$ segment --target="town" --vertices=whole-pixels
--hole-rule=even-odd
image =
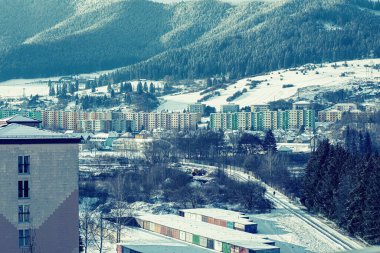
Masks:
[[[146,79],[94,87],[97,79],[81,80],[82,85],[74,78],[62,78],[56,81],[43,83],[48,87],[48,94],[40,96],[20,94],[16,97],[5,99],[0,110],[0,122],[4,129],[3,139],[24,127],[26,132],[32,135],[23,137],[26,144],[35,138],[50,145],[62,143],[78,143],[79,188],[70,189],[79,192],[80,210],[80,233],[81,247],[89,252],[101,251],[110,252],[117,247],[117,252],[147,252],[166,251],[180,246],[184,252],[209,252],[210,249],[225,252],[280,252],[289,243],[271,236],[272,230],[259,228],[264,224],[256,218],[262,212],[271,217],[274,208],[292,205],[287,215],[292,215],[303,203],[301,186],[306,175],[309,157],[315,153],[329,140],[330,145],[338,145],[365,153],[378,149],[378,137],[380,104],[370,96],[361,102],[356,102],[360,92],[342,101],[339,97],[345,96],[344,91],[334,91],[325,96],[332,97],[324,105],[321,101],[298,96],[294,99],[271,101],[267,103],[241,105],[228,100],[217,108],[208,105],[206,101],[187,104],[183,110],[153,109],[142,110],[141,101],[132,101],[132,97],[161,101],[160,97],[176,93],[183,89],[172,83],[152,82],[149,89]],[[360,248],[360,244],[346,237],[346,244],[335,243],[334,250]],[[321,238],[300,236],[299,240],[314,241],[311,250],[321,249]],[[22,218],[28,222],[32,203],[23,201]],[[24,166],[27,176],[32,167],[29,156],[24,156],[19,163]],[[23,184],[35,179],[25,176],[20,189],[33,188]],[[317,220],[319,229],[328,230],[323,222]],[[219,80],[211,87],[218,87],[218,82],[229,84],[227,80]],[[326,240],[346,235],[326,235]],[[192,86],[186,87],[184,92],[194,92]],[[207,90],[210,85],[210,80],[204,80]],[[119,101],[120,105],[112,104],[105,101]],[[48,247],[36,240],[38,247]],[[64,101],[55,105],[50,102],[56,100]],[[284,226],[295,234],[294,227]],[[66,104],[67,108],[59,109],[61,103]],[[374,83],[370,88],[376,91],[377,87]],[[235,236],[227,229],[235,229]],[[137,187],[141,188],[139,192],[133,193]],[[164,92],[160,91],[161,86],[166,87]],[[302,252],[302,248],[290,252]],[[29,229],[22,233],[31,233]],[[325,253],[332,247],[326,247]]]

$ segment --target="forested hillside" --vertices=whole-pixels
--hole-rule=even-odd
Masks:
[[[6,0],[0,0],[1,6],[6,6],[6,15],[0,16],[0,79],[72,74],[110,69],[125,66],[119,72],[119,78],[124,80],[136,77],[158,79],[168,76],[175,78],[190,78],[217,75],[228,75],[233,78],[311,62],[332,61],[368,57],[372,52],[375,57],[380,57],[380,17],[377,12],[377,1],[370,5],[367,0],[316,0],[312,1],[294,0],[286,0],[266,2],[255,1],[238,5],[232,5],[214,0],[190,1],[170,5],[142,0],[68,0],[45,4],[39,0],[31,1],[15,1],[8,5]]]
[[[258,6],[254,3],[233,10],[230,16],[216,28],[197,42],[187,47],[166,52],[146,62],[124,69],[125,78],[143,77],[160,78],[167,75],[179,78],[196,77],[202,77],[221,74],[229,75],[235,78],[277,69],[290,67],[311,62],[333,61],[366,57],[373,52],[374,56],[380,56],[380,18],[368,9],[359,8],[357,4],[349,4],[345,1],[336,1],[322,0],[308,1],[292,0],[284,3],[264,4]]]

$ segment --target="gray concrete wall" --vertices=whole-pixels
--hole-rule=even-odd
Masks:
[[[35,243],[42,245],[46,249],[53,245],[58,245],[60,240],[64,242],[67,246],[64,250],[62,246],[50,252],[67,253],[78,247],[78,144],[44,144],[12,145],[0,145],[0,216],[4,217],[0,221],[0,235],[7,234],[11,226],[16,229],[27,228],[35,229],[36,233],[45,236],[36,236],[37,240],[41,240],[41,243]],[[18,204],[30,204],[30,210],[31,224],[18,224]],[[30,155],[30,175],[18,175],[18,155]],[[30,198],[21,200],[18,199],[18,180],[29,179]],[[8,241],[10,245],[15,243],[13,239]],[[18,247],[18,233],[16,240]]]

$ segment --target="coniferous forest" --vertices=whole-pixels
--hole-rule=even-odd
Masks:
[[[101,8],[93,10],[89,8],[79,14],[75,11],[75,3],[80,1],[64,0],[74,7],[61,14],[58,1],[56,10],[49,5],[50,11],[44,10],[45,4],[35,0],[32,7],[25,6],[28,1],[19,1],[7,6],[6,13],[19,13],[21,7],[38,9],[42,16],[15,19],[3,20],[0,16],[0,23],[21,27],[20,31],[9,31],[6,25],[0,27],[0,80],[21,77],[33,77],[74,74],[124,67],[118,73],[117,79],[122,81],[138,78],[161,79],[166,77],[181,79],[216,76],[221,75],[237,78],[282,68],[287,68],[304,64],[375,57],[380,57],[380,17],[377,12],[380,4],[376,1],[360,0],[315,0],[311,1],[297,0],[280,1],[279,3],[255,1],[236,6],[216,0],[186,1],[171,5],[141,0],[128,0],[105,5]],[[26,24],[40,23],[41,19],[47,21],[41,26],[30,27]],[[53,20],[44,13],[60,13]]]
[[[346,147],[337,146],[330,144],[327,140],[322,142],[317,150],[311,158],[307,166],[303,186],[303,195],[301,200],[310,211],[321,214],[334,221],[341,227],[347,230],[350,234],[362,238],[368,242],[374,244],[380,244],[380,154],[372,152],[370,137],[367,134],[365,138],[352,138],[350,131],[346,131]]]

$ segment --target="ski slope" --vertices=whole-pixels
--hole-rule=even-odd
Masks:
[[[221,104],[228,104],[227,98],[231,96],[237,91],[241,91],[245,88],[249,91],[231,102],[243,106],[247,106],[255,104],[264,104],[273,101],[283,99],[288,99],[300,93],[302,97],[311,97],[319,91],[326,90],[333,90],[345,88],[349,89],[353,83],[369,80],[380,81],[380,72],[370,67],[375,64],[380,64],[380,59],[367,59],[365,60],[356,60],[347,62],[348,66],[343,66],[344,62],[337,62],[335,68],[333,63],[324,64],[323,66],[316,64],[310,64],[297,68],[274,71],[264,75],[242,79],[233,84],[229,85],[226,90],[220,89],[220,96],[215,96],[202,103],[215,107],[219,110]],[[195,103],[205,95],[200,95],[200,91],[191,93],[165,96],[164,101],[158,109],[158,111],[165,110],[170,110],[174,111],[186,109],[188,103]],[[262,81],[258,86],[253,89],[249,89],[249,84],[253,81]],[[291,84],[295,87],[285,88],[282,87],[286,84]],[[344,72],[346,76],[341,76]]]

